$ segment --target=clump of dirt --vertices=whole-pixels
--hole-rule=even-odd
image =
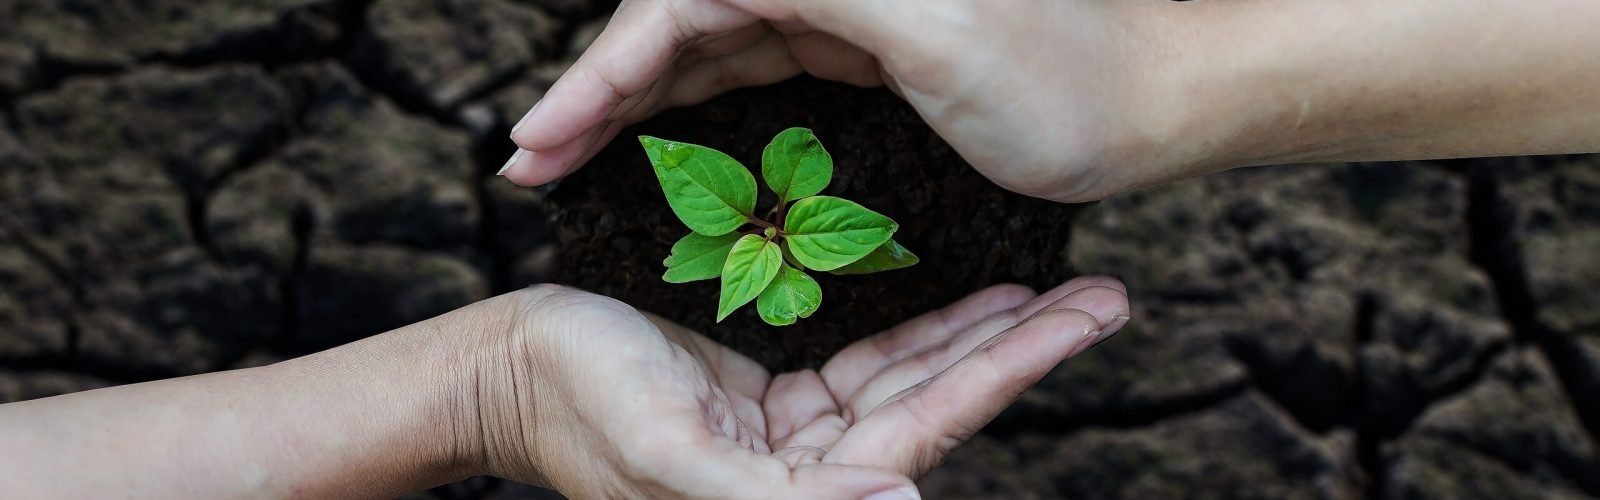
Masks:
[[[748,355],[775,371],[819,366],[846,344],[943,305],[994,283],[1020,283],[1043,289],[1074,276],[1066,254],[1075,207],[1026,197],[1003,190],[975,172],[902,101],[889,92],[801,79],[776,86],[735,92],[693,109],[665,113],[625,132],[585,168],[562,181],[548,198],[561,248],[550,280],[607,295],[689,326]],[[645,134],[717,148],[757,170],[762,149],[780,130],[795,126],[812,128],[836,161],[834,180],[824,193],[853,200],[895,219],[902,227],[895,237],[923,259],[910,269],[860,276],[838,276],[813,272],[823,287],[823,306],[814,316],[788,328],[767,326],[749,306],[717,325],[714,320],[719,286],[715,280],[675,286],[660,279],[671,244],[690,231],[671,213],[642,148],[631,137]],[[757,210],[762,212],[775,201],[765,192]]]

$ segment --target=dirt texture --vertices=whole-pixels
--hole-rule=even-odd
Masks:
[[[1117,274],[1129,284],[1134,319],[1120,335],[1059,367],[921,483],[928,498],[1600,498],[1600,276],[1600,155],[1270,167],[1232,171],[1071,207],[1006,193],[979,176],[890,93],[804,79],[731,94],[636,126],[555,189],[519,189],[492,175],[511,150],[508,129],[600,31],[615,1],[558,0],[0,1],[0,112],[0,403],[121,384],[270,363],[369,336],[529,284],[551,280],[605,293],[703,331],[777,370],[816,367],[847,343],[993,283],[1015,282],[1042,289],[1080,274]],[[816,316],[787,329],[767,326],[748,308],[716,325],[714,282],[672,286],[659,280],[670,244],[688,231],[673,218],[633,135],[648,134],[713,146],[753,166],[769,138],[791,125],[814,128],[838,164],[829,193],[858,201],[901,222],[897,238],[923,258],[915,269],[855,277],[820,276],[825,302]],[[550,491],[477,477],[412,496],[438,499],[559,498]]]

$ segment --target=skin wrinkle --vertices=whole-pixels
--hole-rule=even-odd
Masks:
[[[525,401],[569,401],[583,393],[584,389],[573,384],[583,382],[566,378],[559,365],[561,360],[574,359],[579,353],[571,350],[569,342],[548,343],[536,341],[546,338],[566,339],[577,332],[560,323],[552,323],[544,311],[581,307],[573,293],[563,288],[542,286],[524,292],[535,297],[524,310],[524,317],[544,323],[543,327],[532,331],[556,332],[553,337],[530,332],[517,335],[514,339],[518,347],[513,352],[523,353],[521,359],[550,361],[546,363],[532,363],[526,365],[533,369],[530,380],[559,381],[554,384],[537,384],[532,387],[539,393],[523,397]],[[517,450],[528,449],[543,452],[571,449],[585,449],[598,451],[586,455],[588,462],[596,464],[613,464],[620,450],[586,441],[578,440],[578,436],[589,436],[603,431],[595,421],[575,412],[576,408],[567,406],[549,407],[536,406],[532,409],[549,408],[556,412],[534,411],[531,416],[515,416],[509,425],[517,426],[516,433],[522,436],[527,435],[523,425],[532,422],[534,440],[525,448],[512,445],[501,449],[520,458]],[[541,455],[544,468],[553,469],[557,477],[570,475],[561,471],[576,466]],[[562,429],[574,424],[591,432],[559,432],[554,434],[555,442],[544,438],[539,429]],[[507,359],[514,364],[505,368],[515,372],[521,364],[516,356]],[[537,470],[536,464],[529,463],[518,466]]]
[[[487,465],[495,463],[489,453],[496,448],[491,446],[488,441],[491,435],[484,414],[483,407],[485,399],[484,395],[490,385],[483,377],[484,370],[475,370],[474,380],[475,393],[477,402],[472,406],[474,410],[472,414],[464,416],[476,420],[478,425],[479,433],[477,437],[478,445],[477,454],[480,460],[478,463]]]
[[[525,389],[524,380],[533,380],[521,369],[522,363],[515,359],[507,359],[506,361],[511,373],[511,412],[512,424],[516,430],[517,442],[511,446],[504,449],[510,450],[530,448],[535,442],[529,435],[527,422],[534,421],[524,416],[524,408],[535,408],[529,405],[537,404],[537,400],[527,398],[524,394]],[[508,351],[507,355],[514,355],[513,351]],[[529,412],[535,412],[538,410],[534,409]]]
[[[622,101],[617,106],[610,117],[611,120],[618,120],[626,117],[635,116],[641,105],[646,102],[652,102],[651,97],[664,90],[661,85],[651,85],[643,94],[639,94],[628,98]],[[676,75],[676,71],[669,69],[666,78],[670,78]],[[599,141],[599,135],[595,139]]]

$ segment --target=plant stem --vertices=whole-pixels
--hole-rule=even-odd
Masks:
[[[782,228],[785,222],[787,203],[785,203],[781,200],[775,208],[777,214],[775,219],[777,227]]]
[[[778,227],[773,224],[763,220],[751,216],[747,216],[749,222],[763,228],[773,228]]]

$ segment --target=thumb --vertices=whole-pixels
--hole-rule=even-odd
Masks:
[[[872,467],[834,464],[812,464],[797,467],[788,474],[785,485],[775,490],[784,492],[782,498],[797,499],[874,500],[920,500],[920,494],[914,483],[905,476],[882,469]]]

